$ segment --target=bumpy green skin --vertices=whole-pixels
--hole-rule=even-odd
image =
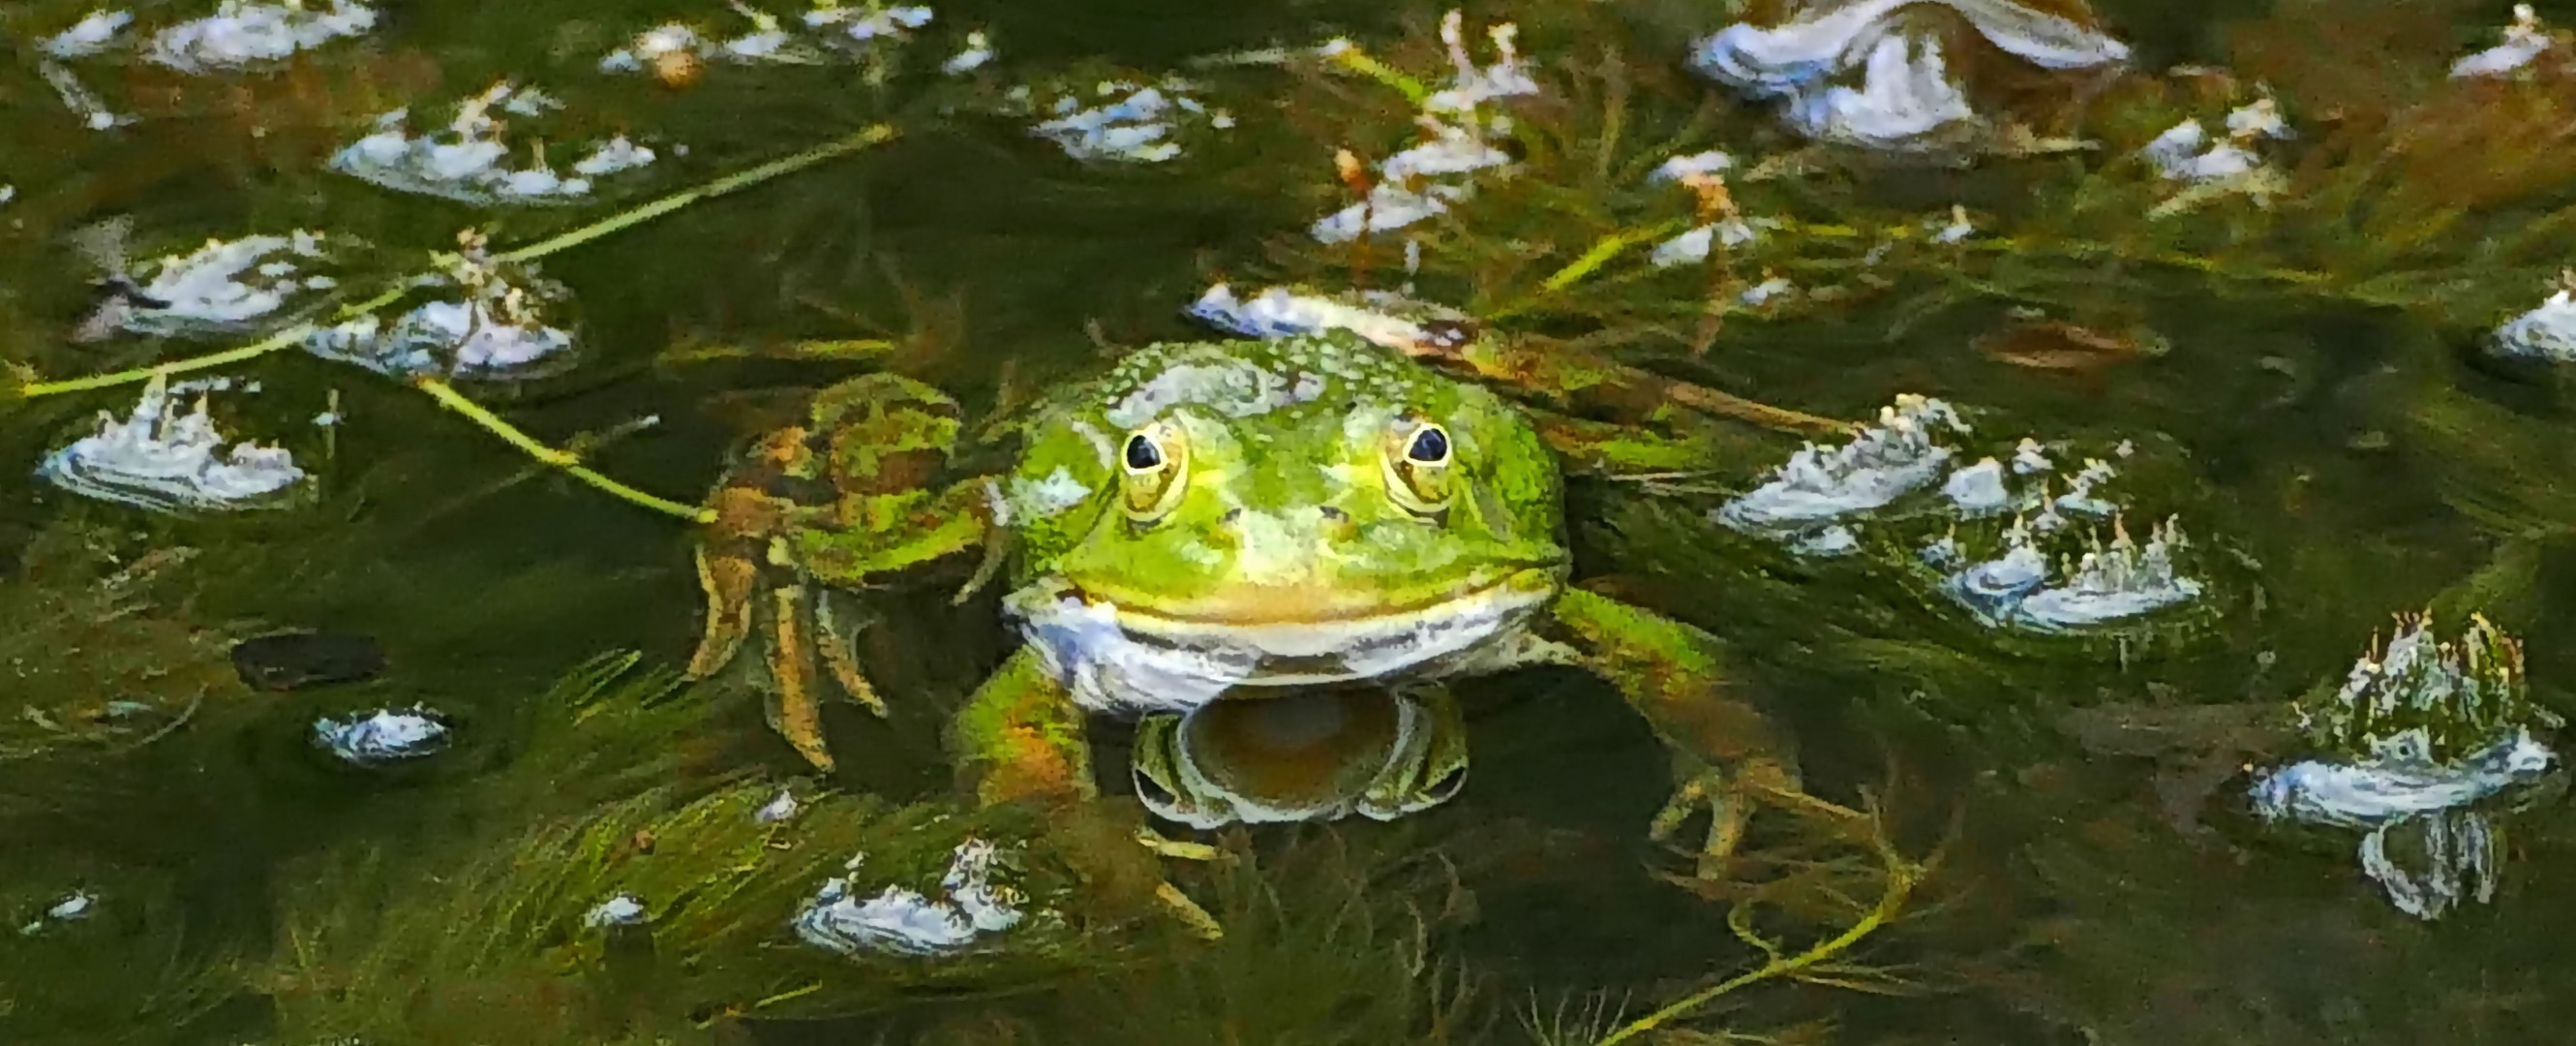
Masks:
[[[1101,379],[1062,390],[1017,427],[1023,449],[1011,473],[916,497],[889,481],[931,478],[919,464],[955,440],[954,407],[930,389],[866,378],[830,393],[815,419],[836,488],[830,513],[806,518],[792,543],[812,575],[846,586],[919,559],[968,550],[979,536],[1008,551],[1013,599],[1082,600],[1169,620],[1240,625],[1366,620],[1389,613],[1440,613],[1463,593],[1501,589],[1545,603],[1545,612],[1502,638],[1510,653],[1478,664],[1477,672],[1542,661],[1581,664],[1613,682],[1675,750],[1683,789],[1676,806],[1707,804],[1719,817],[1706,852],[1720,857],[1739,833],[1749,794],[1724,768],[1740,764],[1756,792],[1796,789],[1770,724],[1727,691],[1715,641],[1695,628],[1568,588],[1556,435],[1581,457],[1602,454],[1600,427],[1556,421],[1543,428],[1499,396],[1344,333],[1276,341],[1153,345],[1133,352]],[[953,719],[951,739],[963,774],[983,802],[1035,800],[1095,807],[1081,707],[1046,659],[1023,647]],[[1427,420],[1444,426],[1451,453],[1436,511],[1426,511],[1419,486],[1398,474],[1402,438]],[[1159,433],[1178,448],[1177,493],[1162,501],[1128,468],[1121,449],[1137,433]],[[1656,831],[1669,832],[1680,816],[1668,809]],[[1463,749],[1431,761],[1465,763]]]
[[[973,483],[931,488],[959,436],[959,412],[953,400],[931,386],[890,374],[872,374],[825,390],[812,406],[809,444],[817,451],[812,475],[831,484],[831,497],[809,526],[795,533],[795,555],[806,570],[822,581],[848,586],[972,547],[985,538],[985,523],[976,510],[982,491]]]
[[[1414,606],[1517,570],[1562,565],[1560,481],[1548,447],[1513,407],[1486,389],[1457,382],[1349,334],[1272,341],[1148,346],[1128,356],[1102,379],[1066,391],[1025,432],[1024,452],[1002,491],[1019,556],[1012,580],[1023,586],[1054,575],[1119,606],[1180,613],[1251,582],[1274,586],[1309,581],[1375,605]],[[1428,527],[1391,497],[1385,466],[1387,436],[1409,415],[1445,424],[1459,467],[1460,488],[1441,527]],[[1133,528],[1114,493],[1122,481],[1118,450],[1131,431],[1159,419],[1179,426],[1190,450],[1181,502],[1151,528]],[[1350,532],[1328,576],[1305,576],[1264,541],[1249,540],[1222,521],[1232,511],[1271,512],[1322,504],[1343,511]],[[1068,507],[1051,497],[1078,489],[1091,494]],[[1288,520],[1292,540],[1309,520]]]

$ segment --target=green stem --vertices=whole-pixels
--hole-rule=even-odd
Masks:
[[[1841,933],[1794,956],[1783,957],[1775,955],[1763,965],[1692,994],[1623,1026],[1594,1046],[1613,1046],[1651,1031],[1722,996],[1761,981],[1790,976],[1831,959],[1896,919],[1920,874],[1918,867],[1891,859],[1888,885],[1875,909]]]
[[[466,397],[445,382],[435,378],[417,378],[411,383],[450,410],[462,415],[543,464],[557,468],[613,496],[648,509],[698,523],[712,522],[716,515],[713,509],[671,501],[631,488],[580,464],[577,454],[547,446]]]
[[[675,194],[593,224],[496,256],[502,262],[527,262],[651,220],[707,199],[728,194],[825,161],[869,148],[890,140],[898,133],[888,125],[878,124],[825,144]]]
[[[300,344],[319,327],[316,323],[307,322],[295,325],[250,344],[211,354],[121,371],[50,382],[31,383],[20,390],[20,394],[28,398],[89,390],[146,381],[156,375],[166,375],[217,367],[244,361]],[[384,292],[369,300],[344,306],[335,314],[334,321],[351,318],[390,305],[409,292],[410,286],[406,284]]]
[[[1343,67],[1362,74],[1400,92],[1417,108],[1426,102],[1431,94],[1422,83],[1367,54],[1356,45],[1345,43],[1329,56],[1329,60]]]

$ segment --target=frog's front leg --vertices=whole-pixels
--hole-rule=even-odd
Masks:
[[[707,602],[705,631],[687,670],[692,679],[713,675],[733,661],[747,636],[765,626],[769,721],[810,763],[828,772],[835,764],[821,733],[822,678],[881,716],[887,709],[856,663],[849,636],[823,586],[854,589],[910,567],[974,548],[990,529],[984,480],[972,479],[942,487],[929,486],[957,440],[960,414],[954,401],[925,385],[889,374],[871,374],[832,386],[817,396],[806,423],[770,433],[730,471],[713,498],[715,515],[697,550],[698,571]]]
[[[951,743],[965,787],[984,805],[1019,803],[1038,807],[1053,846],[1071,866],[1115,902],[1140,900],[1148,895],[1194,931],[1211,938],[1222,934],[1211,915],[1162,877],[1156,856],[1205,859],[1215,856],[1209,848],[1169,842],[1149,829],[1142,806],[1132,799],[1110,800],[1100,795],[1093,777],[1084,711],[1048,669],[1035,647],[1022,647],[974,693],[952,722]]]
[[[1722,876],[1757,802],[1839,822],[1861,819],[1861,813],[1804,794],[1787,739],[1762,711],[1729,692],[1716,638],[1686,624],[1586,591],[1569,590],[1554,603],[1554,619],[1572,636],[1587,668],[1616,685],[1673,752],[1678,783],[1676,795],[1654,819],[1651,834],[1658,842],[1669,839],[1703,805],[1712,815],[1709,833],[1699,850],[1698,873],[1703,879]]]

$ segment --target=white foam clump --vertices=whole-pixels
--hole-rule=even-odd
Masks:
[[[2047,455],[2047,448],[2033,438],[2025,437],[2016,445],[2011,465],[2013,473],[2025,475],[2054,471],[2056,465]]]
[[[2012,507],[2012,495],[2006,483],[2005,467],[1998,461],[1990,457],[1953,471],[1944,483],[1941,492],[1961,513],[1972,516],[1998,513]]]
[[[19,927],[22,936],[33,936],[46,932],[51,924],[77,922],[90,918],[96,911],[96,895],[84,890],[76,890],[48,907],[37,918]]]
[[[2119,510],[2117,505],[2094,494],[2099,485],[2117,476],[2114,467],[2099,459],[2088,459],[2082,469],[2069,480],[2070,488],[2066,493],[2055,498],[2050,507],[2055,510],[2099,517],[2111,516]]]
[[[804,22],[810,28],[828,29],[853,42],[865,43],[883,39],[901,39],[933,22],[935,14],[930,7],[915,5],[886,6],[872,2],[864,6],[843,6],[832,0],[818,0],[816,6],[802,17]]]
[[[407,129],[409,110],[396,110],[379,117],[375,131],[341,150],[329,161],[332,168],[386,188],[481,205],[556,205],[581,202],[593,194],[594,178],[647,166],[655,159],[653,152],[619,135],[597,145],[573,164],[574,176],[562,177],[541,161],[520,168],[510,165],[511,147],[499,137],[503,126],[491,111],[521,100],[521,110],[532,110],[522,96],[536,93],[504,80],[460,104],[447,127],[414,137]]]
[[[1455,349],[1469,336],[1474,324],[1464,314],[1382,292],[1360,294],[1357,303],[1297,292],[1285,287],[1268,287],[1247,298],[1238,296],[1227,283],[1213,285],[1184,313],[1227,331],[1255,338],[1274,339],[1321,333],[1330,330],[1346,330],[1376,344],[1412,353]]]
[[[802,807],[791,789],[783,787],[775,798],[755,811],[753,816],[756,823],[768,824],[781,823],[794,819],[801,811]]]
[[[246,0],[224,0],[213,15],[166,27],[154,36],[147,56],[154,62],[189,73],[236,69],[277,61],[336,39],[361,35],[372,29],[378,16],[371,7],[348,0],[327,0],[328,6],[307,7],[304,0],[285,0],[279,3],[259,3]]]
[[[1445,15],[1440,32],[1456,73],[1450,85],[1428,96],[1415,120],[1425,131],[1425,140],[1384,159],[1365,199],[1316,221],[1309,233],[1323,243],[1346,243],[1365,234],[1395,230],[1444,214],[1451,204],[1464,201],[1473,195],[1472,177],[1488,170],[1507,169],[1513,161],[1490,141],[1510,131],[1509,116],[1489,109],[1501,99],[1538,94],[1539,88],[1517,50],[1517,26],[1507,22],[1490,28],[1487,35],[1498,55],[1494,63],[1480,67],[1466,51],[1462,13],[1454,9]],[[1348,44],[1337,40],[1327,52]]]
[[[77,494],[160,512],[227,511],[274,506],[305,475],[284,447],[264,447],[246,441],[224,448],[225,440],[208,415],[206,399],[201,395],[190,413],[177,414],[165,377],[157,374],[148,382],[132,414],[124,420],[102,411],[95,432],[55,452],[39,467],[38,476]]]
[[[2226,119],[2228,135],[2212,143],[2199,120],[2186,120],[2157,135],[2142,152],[2166,179],[2196,183],[2220,181],[2250,175],[2262,167],[2263,160],[2251,147],[2262,139],[2286,139],[2293,135],[2279,115],[2276,103],[2268,96],[2231,111]]]
[[[456,299],[424,303],[390,323],[371,313],[314,332],[305,339],[305,350],[323,358],[352,363],[395,377],[435,376],[468,378],[529,377],[539,368],[565,365],[577,341],[572,331],[550,324],[548,314],[569,292],[527,269],[502,266],[491,258],[480,235],[469,232],[437,280],[458,290]]]
[[[750,22],[747,31],[726,38],[703,33],[685,22],[670,22],[640,33],[624,46],[603,57],[597,66],[604,73],[637,73],[675,54],[738,65],[817,64],[837,55],[865,54],[881,42],[899,42],[934,19],[930,8],[918,6],[847,6],[823,1],[801,17],[802,31],[792,30],[776,15],[736,4],[734,8]]]
[[[982,67],[997,57],[997,52],[991,43],[988,34],[982,30],[970,31],[960,51],[942,63],[941,71],[949,75],[961,75]]]
[[[642,901],[631,894],[620,892],[590,909],[584,916],[584,925],[596,928],[620,927],[641,925],[648,920],[648,913]]]
[[[1738,300],[1745,305],[1758,308],[1775,299],[1789,294],[1796,290],[1794,284],[1785,277],[1773,276],[1749,287],[1739,293]]]
[[[128,11],[102,9],[91,13],[70,28],[47,39],[42,49],[54,58],[70,59],[92,57],[112,47],[123,30],[133,22],[134,16]]]
[[[2133,541],[2116,519],[2112,543],[2081,555],[2064,584],[2041,589],[2021,600],[2014,619],[2044,630],[2077,629],[2131,619],[2198,598],[2203,584],[2177,573],[2172,556],[2187,544],[2177,521],[2170,519],[2150,532],[2149,540],[2142,546]]]
[[[2062,70],[2095,67],[2127,59],[2126,45],[2071,20],[2002,0],[1854,0],[1813,5],[1790,22],[1768,28],[1737,22],[1695,44],[1692,66],[1755,100],[1783,99],[1789,124],[1809,136],[1879,149],[1910,150],[1933,145],[1939,132],[1976,121],[1976,115],[1949,77],[1934,37],[1899,35],[1891,21],[1901,9],[1926,2],[1956,11],[1992,45],[2043,68]],[[1831,82],[1857,68],[1862,84],[1857,90]]]
[[[1168,77],[1152,85],[1122,80],[1103,81],[1094,87],[1096,97],[1108,100],[1086,108],[1077,97],[1066,96],[1053,103],[1052,117],[1033,126],[1030,133],[1053,142],[1069,156],[1084,161],[1158,163],[1180,157],[1183,145],[1174,138],[1183,118],[1196,119],[1221,130],[1233,126],[1233,117],[1221,110],[1211,110],[1189,94],[1195,87],[1183,80]]]
[[[2363,870],[2401,911],[2430,921],[2465,899],[2491,902],[2501,868],[2490,810],[2494,800],[2532,787],[2559,769],[2559,758],[2531,731],[2531,721],[2554,725],[2557,719],[2524,699],[2518,654],[2481,619],[2464,645],[2436,644],[2427,619],[2407,621],[2384,652],[2358,658],[2342,687],[2320,707],[2301,703],[2302,726],[2334,752],[2256,773],[2248,794],[2261,817],[2364,832],[2357,855]],[[2447,754],[2436,747],[2437,730],[2451,745]]]
[[[336,287],[336,278],[305,269],[326,256],[323,234],[299,230],[286,235],[256,235],[228,241],[212,238],[194,252],[159,257],[139,264],[133,275],[139,292],[153,303],[133,302],[123,312],[119,324],[131,332],[155,336],[193,336],[237,333],[274,314],[297,296]]]
[[[2502,76],[2524,67],[2555,46],[2558,41],[2554,35],[2543,28],[2533,6],[2527,3],[2520,3],[2513,6],[2514,21],[2503,30],[2501,43],[2457,60],[2448,73],[2453,78],[2494,77]]]
[[[797,935],[808,943],[849,957],[873,953],[917,957],[940,956],[965,950],[987,936],[1009,930],[1025,919],[1013,892],[990,881],[1000,854],[991,843],[971,838],[954,849],[950,866],[940,884],[941,900],[894,884],[864,901],[855,896],[850,877],[832,877],[792,923]]]
[[[439,714],[420,707],[401,710],[383,709],[344,721],[324,716],[313,725],[316,743],[346,762],[359,767],[373,767],[429,756],[445,750],[451,730]]]
[[[1754,241],[1760,235],[1753,226],[1740,218],[1728,217],[1714,223],[1696,226],[1657,245],[1648,258],[1658,269],[1705,261],[1716,244],[1732,248]]]
[[[1955,410],[1944,401],[1908,394],[1881,410],[1878,424],[1862,428],[1847,444],[1828,450],[1810,442],[1799,450],[1761,486],[1726,503],[1715,514],[1718,521],[1740,531],[1778,537],[1806,534],[1849,517],[1879,509],[1937,482],[1954,453],[1934,441],[1939,430],[1968,431]]]
[[[1992,625],[2044,632],[2078,631],[2138,618],[2198,598],[2204,585],[2177,572],[2173,555],[2188,545],[2177,521],[2170,519],[2150,532],[2148,541],[2139,545],[2115,518],[2112,539],[2053,571],[2035,542],[2032,529],[2019,519],[2005,532],[2003,554],[1951,574],[1941,587],[1954,598]]]
[[[1734,166],[1731,156],[1723,151],[1711,150],[1699,153],[1670,157],[1649,175],[1649,182],[1685,182],[1689,180],[1721,174]]]
[[[1906,150],[1930,145],[1943,129],[1967,124],[1977,117],[1963,93],[1950,81],[1936,39],[1910,40],[1903,37],[1886,37],[1875,43],[1865,64],[1861,88],[1834,86],[1793,99],[1785,116],[1791,127],[1810,138],[1882,150]]]
[[[2498,355],[2557,363],[2576,362],[2576,301],[2571,301],[2571,292],[2576,290],[2576,273],[2561,279],[2566,284],[2546,298],[2541,305],[2514,318],[2499,327],[2492,335],[2492,349]]]

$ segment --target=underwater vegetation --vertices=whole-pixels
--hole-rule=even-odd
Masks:
[[[2199,18],[2138,3],[1983,0],[1299,6],[1167,49],[1097,12],[792,0],[415,12],[342,0],[211,0],[105,7],[40,0],[0,14],[19,62],[0,120],[42,147],[0,160],[7,439],[29,490],[0,515],[9,692],[0,719],[0,1040],[197,1043],[1128,1042],[2537,1042],[2564,1023],[2562,782],[2567,554],[2576,49],[2563,6],[2298,0]],[[1715,637],[1745,698],[1794,728],[1815,800],[1869,816],[1759,822],[1717,860],[1621,774],[1667,781],[1650,727],[1588,740],[1575,684],[1537,670],[1473,716],[1403,696],[1392,729],[1333,737],[1329,802],[1279,794],[1205,748],[1237,709],[1093,731],[1099,792],[1176,836],[1066,840],[1062,824],[952,799],[937,724],[987,675],[1001,617],[990,596],[869,584],[821,604],[869,610],[817,663],[875,686],[812,715],[865,756],[812,766],[774,740],[734,680],[687,681],[688,558],[727,438],[805,416],[792,395],[864,373],[954,384],[980,421],[1151,342],[1352,332],[1465,382],[1534,389],[1570,465],[1565,501],[1577,584]],[[1218,934],[1138,915],[1144,885],[1098,874],[1141,840]],[[1027,511],[1090,495],[1053,481],[965,499]],[[2390,607],[2427,607],[2356,661],[2353,640]],[[352,651],[243,641],[349,629]],[[371,600],[441,603],[341,621]]]

